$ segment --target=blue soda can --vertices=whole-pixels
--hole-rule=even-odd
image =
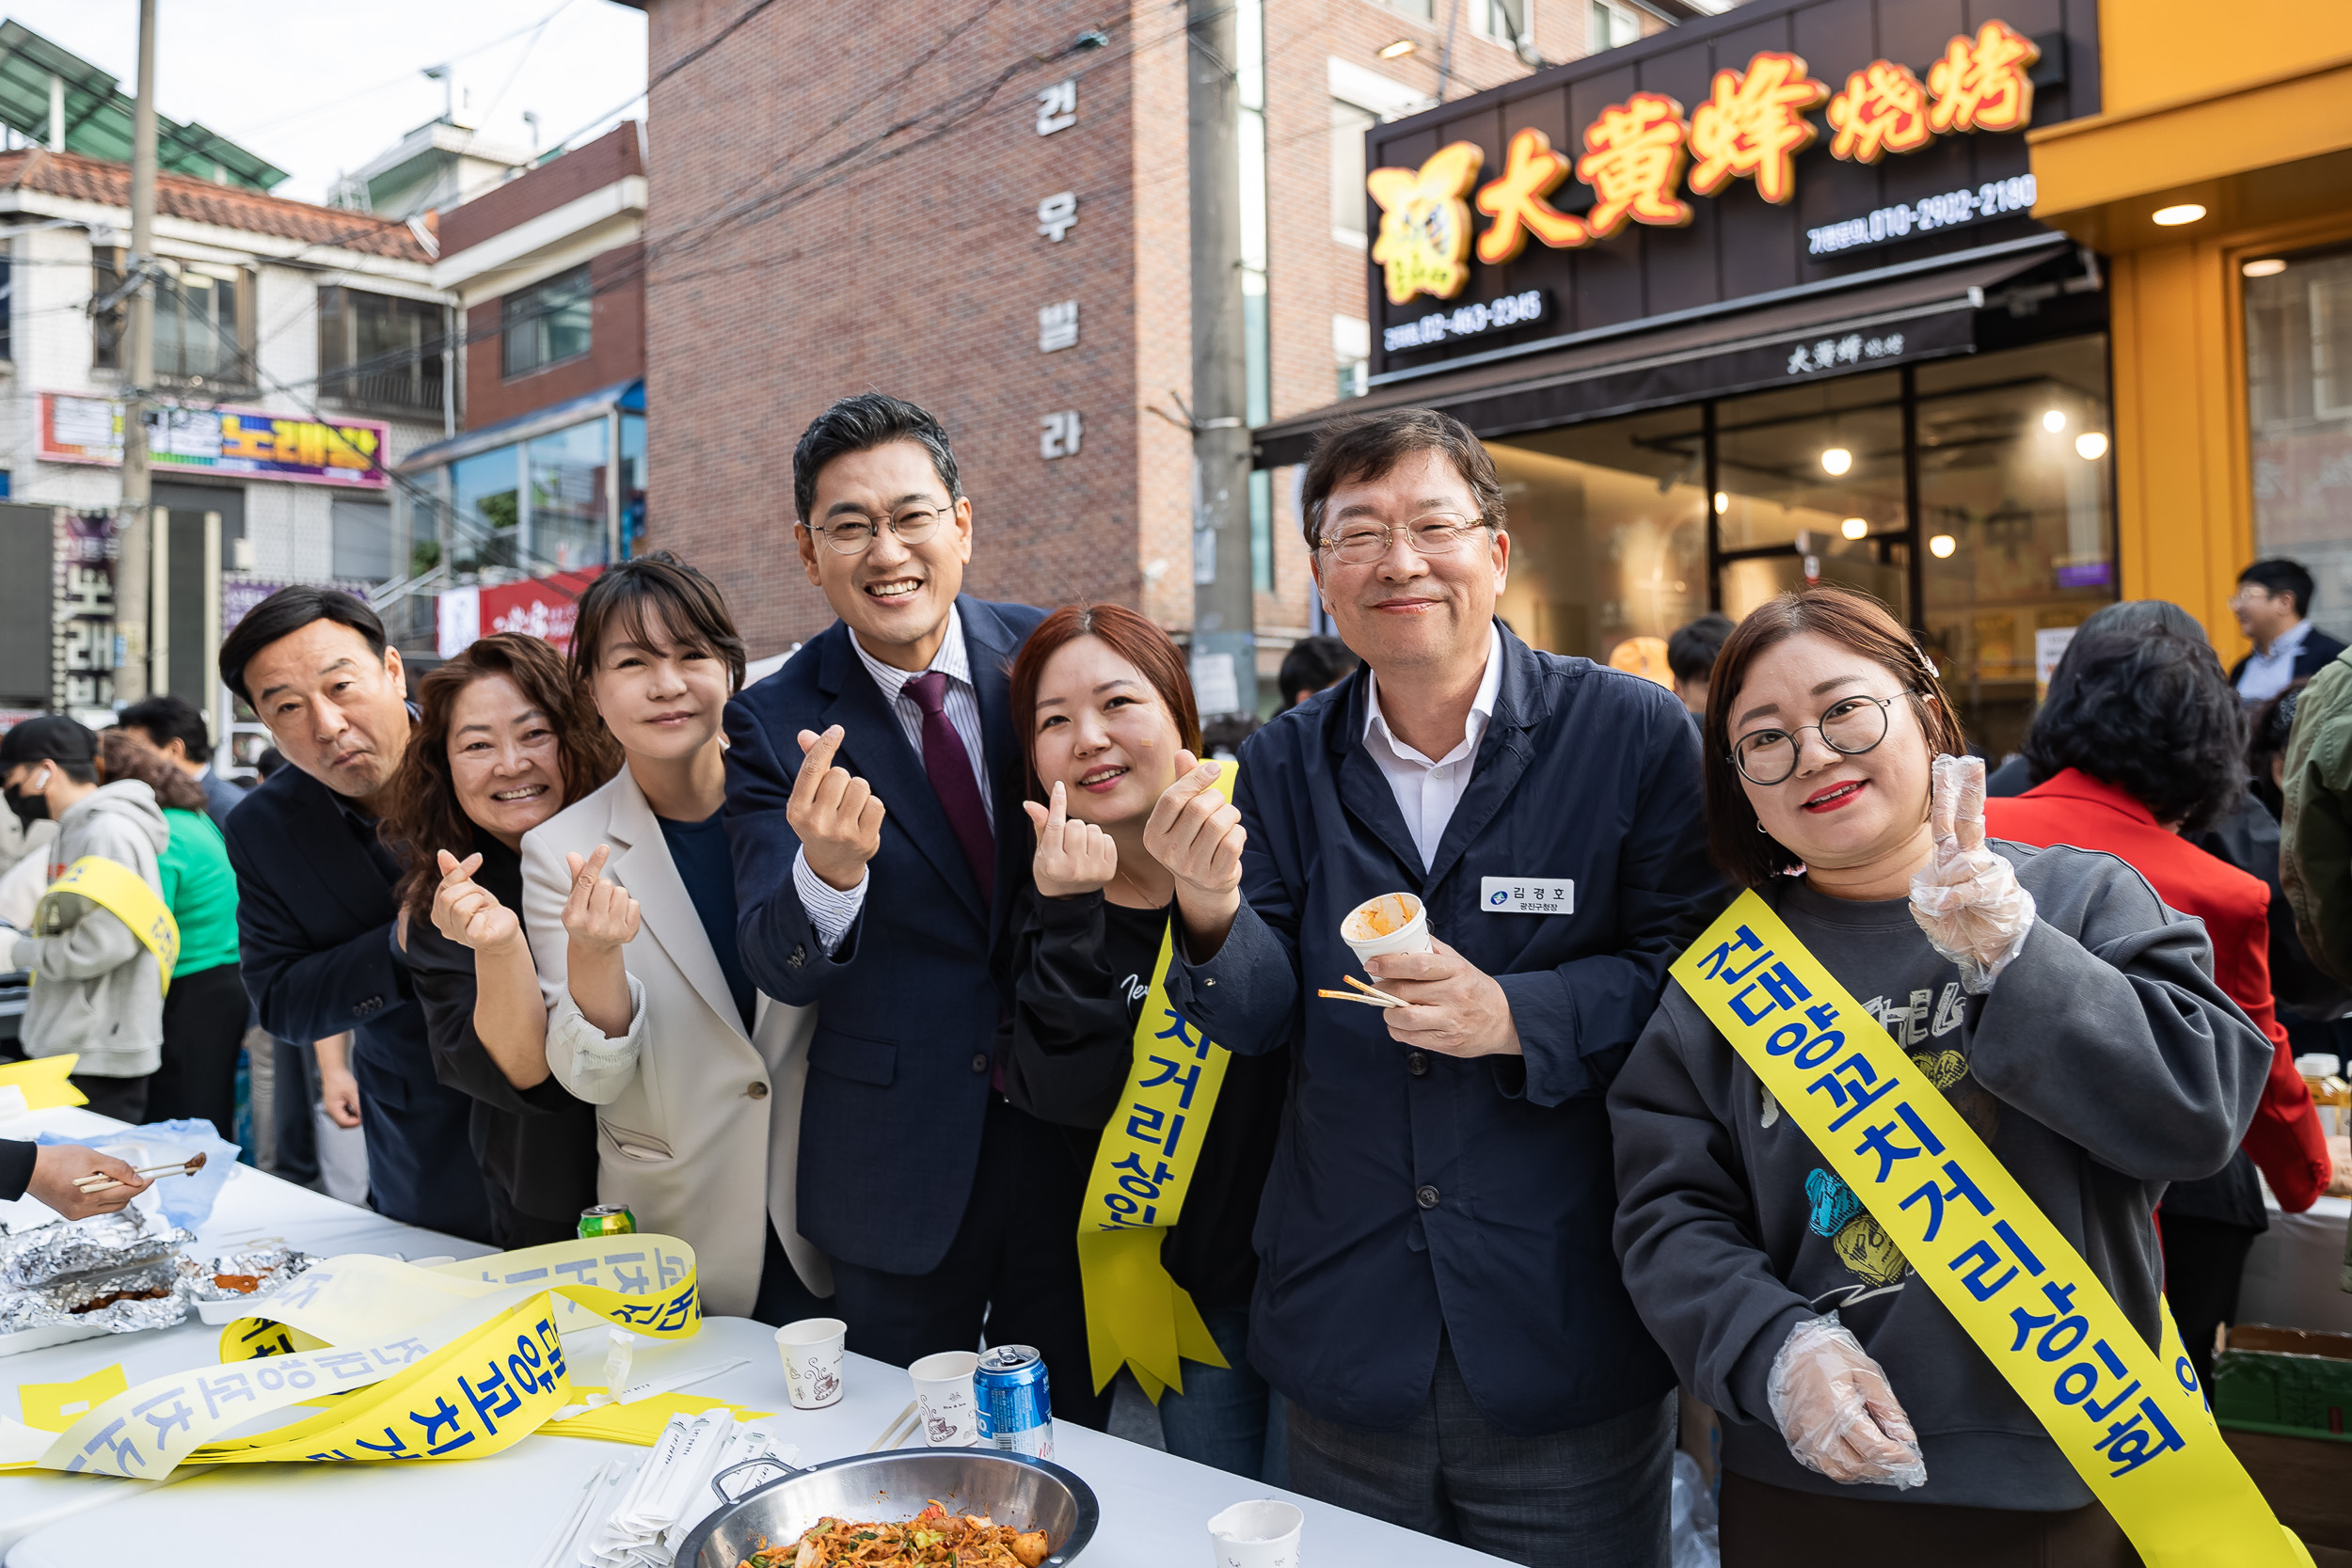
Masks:
[[[990,1347],[979,1358],[974,1380],[980,1445],[1047,1460],[1055,1456],[1047,1370],[1036,1349],[1022,1344]]]

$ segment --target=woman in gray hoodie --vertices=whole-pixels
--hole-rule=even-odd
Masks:
[[[2081,1257],[2153,1350],[2164,1309],[2153,1212],[2168,1182],[2207,1176],[2226,1164],[2254,1112],[2271,1046],[2216,986],[2202,924],[2167,910],[2134,869],[2107,854],[1982,841],[1982,765],[1969,758],[1935,671],[1887,610],[1861,595],[1822,586],[1784,595],[1754,612],[1726,643],[1715,669],[1704,729],[1709,833],[1718,862],[1756,893],[1941,1092]],[[2127,1564],[2139,1559],[2041,1424],[1858,1198],[1681,987],[1672,983],[1609,1094],[1619,1196],[1615,1241],[1632,1300],[1684,1382],[1724,1417],[1721,1547],[1725,1568],[1824,1562],[1850,1551],[1906,1565]]]
[[[90,1110],[134,1124],[145,1120],[148,1081],[161,1062],[165,986],[156,954],[122,918],[89,897],[69,893],[45,897],[31,933],[0,927],[0,970],[29,970],[35,981],[21,1028],[21,1042],[27,1056],[79,1055],[71,1082],[87,1097]],[[168,828],[149,785],[133,780],[99,785],[95,768],[96,736],[64,716],[42,715],[20,723],[0,738],[0,787],[10,809],[24,822],[54,818],[60,829],[50,849],[52,881],[86,856],[108,861],[131,870],[162,903],[157,856],[168,841]]]

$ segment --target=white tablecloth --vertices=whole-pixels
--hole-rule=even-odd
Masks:
[[[0,1547],[7,1568],[78,1568],[122,1560],[126,1547],[164,1551],[178,1568],[256,1568],[256,1564],[330,1562],[337,1568],[415,1568],[416,1563],[500,1564],[530,1561],[568,1515],[587,1477],[609,1457],[646,1451],[596,1441],[536,1434],[486,1460],[338,1465],[238,1465],[182,1473],[164,1485],[51,1473],[0,1475]],[[1337,1564],[1410,1563],[1416,1568],[1469,1568],[1500,1560],[1068,1423],[1057,1423],[1057,1460],[1096,1490],[1102,1520],[1084,1568],[1196,1568],[1208,1558],[1205,1520],[1239,1499],[1279,1495],[1308,1513],[1302,1544],[1311,1560]],[[712,1318],[693,1338],[666,1346],[640,1342],[631,1375],[641,1380],[741,1357],[748,1365],[684,1390],[776,1413],[775,1427],[807,1465],[866,1451],[912,1400],[905,1371],[854,1355],[847,1359],[844,1400],[827,1411],[792,1412],[771,1329],[744,1319]],[[207,1244],[278,1235],[307,1251],[476,1256],[489,1249],[404,1226],[240,1166],[199,1236]],[[0,1360],[0,1405],[12,1405],[16,1383],[72,1381],[118,1361],[131,1382],[215,1361],[218,1332],[192,1320],[177,1329],[81,1341]],[[32,1126],[91,1137],[116,1125],[79,1110],[40,1113]],[[571,1340],[581,1382],[600,1381],[601,1335]],[[23,1119],[0,1132],[29,1136]]]
[[[398,1223],[241,1164],[233,1170],[199,1236],[199,1245],[219,1248],[273,1236],[316,1257],[366,1251],[414,1259],[444,1255],[469,1258],[493,1249]],[[218,1331],[191,1317],[170,1330],[100,1337],[0,1359],[0,1413],[19,1418],[15,1388],[22,1383],[71,1382],[119,1361],[130,1383],[217,1360]],[[49,1523],[151,1489],[147,1483],[36,1472],[0,1475],[0,1551]],[[93,1141],[121,1130],[122,1124],[79,1108],[58,1108],[0,1122],[0,1135],[26,1139],[45,1131]],[[30,1199],[0,1205],[0,1220],[20,1227],[52,1217],[42,1206]]]
[[[2352,1334],[2352,1295],[2341,1288],[2347,1224],[2352,1224],[2352,1199],[2322,1196],[2308,1212],[2286,1215],[2274,1207],[2268,1210],[2269,1228],[2254,1242],[2242,1277],[2238,1322]]]

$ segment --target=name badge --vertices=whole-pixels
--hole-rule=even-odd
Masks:
[[[1574,911],[1575,883],[1565,879],[1539,881],[1528,879],[1489,877],[1481,879],[1481,908],[1488,913],[1573,914]]]

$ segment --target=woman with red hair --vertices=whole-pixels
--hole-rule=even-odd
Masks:
[[[1136,1122],[1151,1117],[1155,1174],[1190,1160],[1190,1182],[1143,1181],[1161,1190],[1161,1200],[1128,1216],[1121,1228],[1161,1228],[1156,1257],[1207,1330],[1225,1366],[1192,1358],[1199,1340],[1183,1341],[1182,1384],[1158,1399],[1167,1448],[1180,1456],[1279,1484],[1281,1443],[1269,1387],[1247,1361],[1248,1305],[1258,1268],[1250,1239],[1280,1119],[1289,1069],[1287,1051],[1243,1057],[1202,1044],[1200,1065],[1223,1057],[1221,1079],[1204,1072],[1180,1114],[1136,1103],[1130,1083],[1144,1039],[1167,1039],[1163,994],[1174,879],[1144,847],[1144,830],[1166,789],[1197,766],[1201,733],[1182,652],[1153,622],[1117,604],[1057,610],[1027,639],[1010,672],[1010,712],[1028,753],[1029,816],[1037,834],[1032,883],[1016,913],[1015,999],[1005,1092],[1016,1106],[1072,1130],[1073,1159],[1093,1169],[1088,1202],[1094,1203],[1106,1134],[1132,1142]],[[1121,1303],[1088,1274],[1089,1338],[1099,1345],[1117,1338]],[[1195,1071],[1194,1053],[1154,1043],[1152,1051],[1176,1051]],[[1082,1226],[1081,1258],[1094,1240]],[[1098,1353],[1097,1379],[1110,1371]]]

